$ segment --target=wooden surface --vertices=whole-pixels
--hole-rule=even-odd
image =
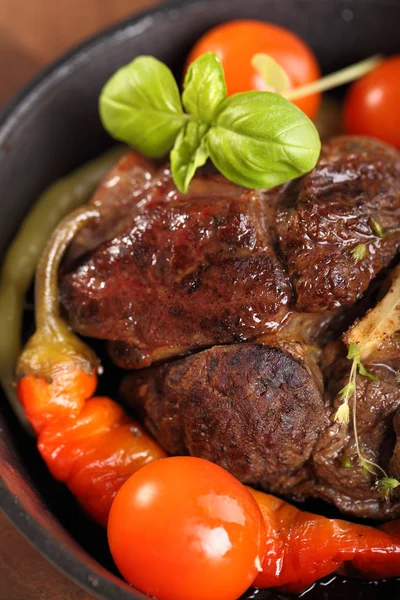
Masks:
[[[86,37],[145,8],[156,4],[159,0],[0,0],[0,108],[25,83],[42,68],[69,48]],[[91,600],[91,596],[77,587],[47,562],[21,535],[8,521],[4,516],[0,514],[0,600]]]
[[[161,0],[0,0],[0,106],[14,94],[20,87],[43,67],[81,40],[147,7],[157,4]]]

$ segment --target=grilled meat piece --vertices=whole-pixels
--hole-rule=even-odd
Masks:
[[[246,190],[229,182],[208,168],[203,169],[193,180],[187,195],[180,194],[172,183],[169,168],[156,170],[154,164],[130,153],[118,163],[92,200],[102,213],[99,224],[85,230],[71,250],[71,256],[81,256],[61,276],[61,297],[73,328],[81,334],[110,341],[110,353],[115,363],[124,368],[141,368],[159,360],[218,344],[226,344],[250,340],[281,327],[291,310],[321,314],[321,320],[329,321],[337,311],[354,304],[377,274],[396,254],[400,241],[400,233],[379,237],[371,227],[371,216],[387,231],[400,226],[400,159],[395,150],[377,140],[342,136],[324,144],[320,161],[312,172],[293,182],[267,192]],[[366,246],[365,257],[356,262],[350,251],[360,243]]]
[[[176,191],[169,171],[130,152],[117,164],[91,201],[102,211],[99,223],[83,231],[70,250],[70,257],[60,277],[61,297],[73,327],[82,334],[108,340],[112,360],[124,368],[138,369],[169,357],[175,360],[127,375],[122,386],[122,396],[143,416],[151,433],[171,454],[191,454],[209,459],[228,469],[241,480],[299,501],[311,496],[329,501],[348,514],[377,518],[400,516],[400,497],[395,494],[390,502],[383,501],[374,485],[374,475],[359,469],[353,426],[336,424],[332,419],[341,400],[339,391],[347,382],[350,366],[345,345],[338,340],[321,351],[327,340],[338,337],[358,313],[364,313],[386,268],[391,268],[400,243],[400,221],[400,159],[397,151],[374,139],[341,136],[324,144],[320,161],[314,170],[300,179],[270,191],[250,191],[232,184],[206,166],[196,175],[186,196]],[[396,372],[400,367],[397,314],[386,327],[379,326],[365,349],[365,366],[380,378],[374,382],[358,376],[357,424],[363,455],[384,467],[392,475],[400,478],[400,398]],[[399,270],[394,268],[394,283],[382,302],[346,334],[345,341],[359,343],[381,318],[392,298],[399,294]],[[350,251],[363,243],[365,255],[357,261]],[[345,454],[355,467],[347,470],[341,462]],[[384,235],[380,235],[370,218],[379,223]],[[176,359],[195,350],[198,354]]]
[[[287,476],[297,471],[309,458],[321,430],[328,425],[321,392],[321,378],[315,380],[314,374],[308,366],[311,356],[304,357],[304,349],[299,345],[283,344],[284,349],[260,344],[249,343],[215,347],[185,358],[138,372],[126,376],[121,389],[122,395],[131,406],[145,410],[145,423],[151,433],[169,453],[180,455],[189,454],[211,460],[228,470],[243,482],[267,486],[278,477]]]
[[[400,517],[400,497],[397,490],[388,501],[382,501],[382,495],[374,484],[376,479],[382,476],[382,471],[372,466],[373,473],[360,467],[353,421],[355,415],[360,450],[364,458],[381,467],[392,477],[400,478],[400,446],[399,427],[400,388],[398,377],[400,366],[400,265],[393,269],[382,286],[382,293],[376,306],[350,328],[344,337],[347,344],[356,344],[360,351],[360,358],[365,368],[377,378],[374,382],[365,376],[357,375],[356,388],[356,407],[351,396],[349,400],[352,418],[349,424],[338,424],[333,421],[334,413],[343,401],[339,391],[349,382],[351,362],[344,357],[347,351],[337,343],[326,347],[324,353],[327,411],[330,417],[330,425],[320,436],[313,452],[309,482],[302,491],[305,496],[314,495],[335,503],[342,511],[359,516],[368,516],[378,518]],[[342,464],[343,456],[350,462],[351,468],[345,468]]]
[[[352,419],[348,425],[335,423],[333,417],[342,400],[338,392],[348,382],[349,368],[349,361],[344,358],[332,365],[332,378],[326,393],[327,409],[330,425],[320,436],[313,450],[308,483],[304,486],[300,486],[296,493],[303,498],[311,496],[321,498],[336,505],[342,512],[355,516],[385,519],[400,517],[400,500],[396,492],[387,500],[383,499],[382,494],[375,485],[376,479],[383,476],[376,468],[376,476],[361,467],[358,460]],[[400,387],[396,379],[396,369],[400,368],[400,345],[397,360],[366,363],[366,369],[378,378],[374,382],[365,377],[357,376],[357,428],[361,451],[366,458],[383,467],[391,477],[400,477],[400,463],[395,458],[393,453],[397,438],[394,423],[400,404]],[[343,456],[350,460],[351,468],[344,467],[342,463]],[[350,399],[350,409],[353,410],[353,403]]]
[[[145,199],[147,191],[156,172],[156,164],[136,152],[130,151],[120,159],[103,180],[90,200],[90,204],[100,210],[101,218],[97,221],[93,221],[78,233],[68,253],[67,262],[69,263],[95,249],[108,239],[112,239],[120,229],[124,227],[125,220],[130,218],[137,205]]]
[[[400,228],[400,156],[395,149],[375,139],[349,136],[341,136],[323,144],[320,158],[317,167],[303,177],[288,184],[282,193],[277,212],[277,227],[280,251],[286,264],[296,292],[295,309],[301,312],[331,311],[344,306],[350,306],[359,298],[382,268],[389,264],[400,246],[400,231],[384,237],[379,237],[371,225],[371,217],[380,224],[384,231]],[[360,244],[365,244],[365,256],[357,262],[350,251]]]
[[[146,196],[135,205],[131,203],[129,224],[124,221],[121,231],[84,258],[61,277],[61,295],[74,329],[84,335],[113,341],[109,351],[115,363],[124,368],[138,368],[160,359],[187,352],[191,348],[242,341],[278,327],[288,314],[291,292],[289,279],[275,253],[268,228],[265,224],[267,199],[264,193],[245,190],[229,183],[220,176],[203,174],[196,177],[187,196],[177,193],[168,169],[158,174]]]

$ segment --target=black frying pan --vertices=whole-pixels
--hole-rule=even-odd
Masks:
[[[311,45],[326,73],[378,52],[389,54],[400,52],[400,0],[190,0],[168,3],[123,23],[86,42],[39,76],[5,110],[0,120],[0,251],[3,252],[33,200],[51,182],[102,151],[111,143],[100,124],[97,112],[97,99],[102,85],[115,70],[138,54],[152,54],[166,62],[179,74],[185,56],[196,39],[212,25],[235,18],[255,18],[268,20],[292,29]],[[127,600],[146,598],[118,578],[108,551],[105,533],[83,516],[66,488],[50,477],[36,450],[34,441],[25,434],[2,396],[0,406],[0,507],[22,532],[49,560],[93,594],[108,600]],[[371,600],[400,598],[400,579],[376,583],[329,577],[305,593],[306,600]],[[245,598],[277,600],[287,597],[274,591],[250,591]]]

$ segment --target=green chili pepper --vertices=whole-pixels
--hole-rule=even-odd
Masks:
[[[0,382],[17,416],[27,429],[30,429],[16,396],[14,386],[14,373],[16,362],[20,352],[21,332],[25,295],[32,281],[38,260],[54,228],[68,213],[88,201],[99,183],[117,160],[126,150],[123,146],[119,146],[81,167],[68,176],[57,181],[48,188],[38,199],[22,224],[9,248],[2,265],[0,277]]]

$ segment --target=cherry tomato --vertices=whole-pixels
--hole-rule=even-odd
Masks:
[[[174,457],[160,460],[144,467],[130,478],[118,492],[111,509],[108,525],[108,538],[111,552],[118,568],[127,581],[149,595],[161,600],[236,600],[252,583],[258,573],[265,549],[265,525],[258,505],[246,488],[225,470],[205,460],[191,457]]]
[[[346,96],[344,112],[344,124],[346,133],[365,135],[378,138],[400,149],[400,113],[399,109],[400,89],[400,56],[395,56],[386,60],[370,73],[352,84]]]
[[[310,48],[293,32],[273,24],[252,20],[239,20],[225,23],[210,30],[195,44],[188,58],[187,66],[202,54],[206,52],[214,52],[219,56],[224,68],[228,95],[249,90],[266,90],[267,86],[261,76],[254,68],[251,63],[253,56],[258,53],[265,53],[270,55],[286,70],[290,80],[292,89],[320,78],[320,70],[316,59]],[[320,102],[320,94],[314,94],[293,102],[311,118],[316,115]]]

